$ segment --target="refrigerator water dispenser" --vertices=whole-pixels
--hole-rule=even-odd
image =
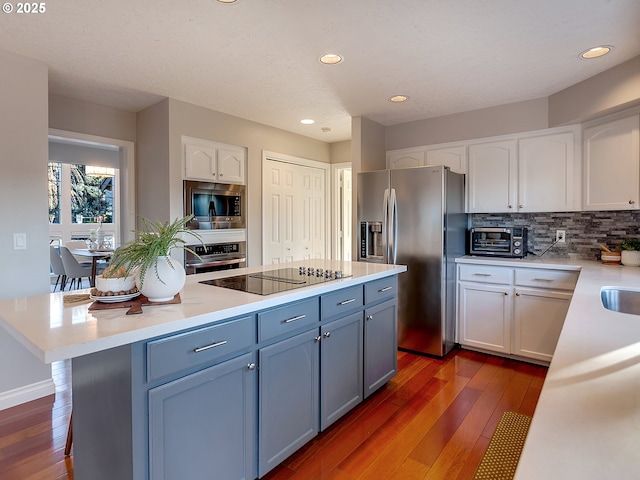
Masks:
[[[361,222],[360,249],[360,258],[363,259],[369,258],[370,259],[382,259],[383,253],[382,222]]]

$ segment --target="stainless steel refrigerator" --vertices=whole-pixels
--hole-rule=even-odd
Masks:
[[[456,279],[455,257],[464,255],[467,224],[467,217],[464,211],[464,175],[451,172],[448,167],[434,166],[358,173],[357,177],[358,261],[406,265],[408,271],[399,275],[398,339],[400,349],[442,357],[450,351],[455,341]]]

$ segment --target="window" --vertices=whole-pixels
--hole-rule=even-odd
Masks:
[[[118,244],[117,233],[119,226],[116,218],[118,209],[117,200],[118,176],[118,169],[71,163],[49,162],[48,167],[48,179],[50,238],[51,244],[64,244],[70,240],[87,240],[95,237],[96,230],[100,228],[104,238],[105,245],[114,246]]]

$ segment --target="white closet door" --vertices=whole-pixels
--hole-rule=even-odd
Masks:
[[[265,171],[263,196],[265,204],[263,210],[265,265],[300,260],[325,257],[325,172],[316,168],[271,160],[266,160],[264,164]]]

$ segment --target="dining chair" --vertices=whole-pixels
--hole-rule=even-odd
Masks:
[[[87,243],[83,240],[71,240],[66,242],[64,246],[71,250],[77,249],[78,250],[84,250],[88,249]],[[74,256],[80,265],[91,265],[91,261],[87,261],[86,258],[79,256],[74,255]]]
[[[54,246],[50,246],[50,262],[52,271],[57,277],[53,292],[57,287],[60,281],[60,290],[63,291],[66,285],[67,277],[66,273],[62,259],[60,255]]]
[[[62,260],[66,274],[67,279],[71,279],[70,289],[72,289],[75,282],[76,288],[81,288],[83,277],[91,278],[91,265],[83,265],[79,263],[66,246],[61,246],[60,249]]]

